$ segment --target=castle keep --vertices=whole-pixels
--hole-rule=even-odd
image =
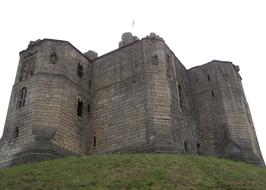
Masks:
[[[3,135],[0,141],[0,167],[5,167],[23,163],[71,155],[85,155],[107,153],[124,153],[131,152],[191,154],[198,155],[210,155],[241,160],[255,164],[264,165],[248,105],[242,86],[238,67],[230,62],[214,60],[201,66],[186,69],[166,44],[162,38],[153,33],[141,40],[129,33],[124,33],[118,49],[98,57],[96,52],[89,51],[84,54],[67,41],[47,39],[39,40],[30,43],[27,49],[20,52],[20,59],[14,85],[12,91]]]

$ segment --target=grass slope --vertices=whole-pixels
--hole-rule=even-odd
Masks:
[[[56,189],[71,190],[106,189],[110,190],[115,189],[149,189],[168,190],[172,189],[179,190],[209,190],[229,189],[236,190],[266,190],[266,169],[250,165],[244,163],[209,157],[193,156],[187,156],[160,154],[129,154],[127,155],[106,155],[75,157],[71,157],[15,167],[4,169],[0,169],[0,190],[10,190],[14,189],[23,190],[51,190]]]

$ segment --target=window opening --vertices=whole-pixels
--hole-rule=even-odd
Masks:
[[[89,114],[90,110],[90,104],[88,104],[87,107],[87,111]]]
[[[187,153],[189,152],[189,144],[187,140],[185,140],[184,143],[184,148]]]
[[[96,145],[96,136],[93,136],[93,146],[95,149]]]
[[[82,117],[82,114],[83,102],[82,100],[78,100],[77,116],[78,115],[80,117]]]
[[[28,88],[24,87],[20,90],[19,94],[17,106],[17,108],[20,108],[25,106],[26,99],[27,89]]]
[[[19,135],[19,127],[16,127],[15,129],[14,138],[17,138]]]
[[[200,143],[198,143],[196,144],[197,148],[197,152],[199,155],[200,151]]]
[[[182,93],[182,89],[180,85],[178,85],[179,96],[180,108],[184,107],[183,106],[183,102]]]
[[[211,81],[210,75],[207,75],[208,81]]]
[[[83,64],[82,66],[79,62],[78,65],[77,70],[77,74],[81,79],[83,75]]]
[[[89,82],[89,88],[91,88],[91,84],[92,84],[90,79]]]

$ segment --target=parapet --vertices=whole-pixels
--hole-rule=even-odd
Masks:
[[[119,48],[134,42],[139,40],[140,39],[136,36],[133,36],[132,33],[128,32],[126,32],[122,34],[122,39],[119,43]]]
[[[151,32],[149,36],[148,34],[146,37],[148,39],[155,39],[159,40],[164,41],[164,39],[155,33],[153,32]]]

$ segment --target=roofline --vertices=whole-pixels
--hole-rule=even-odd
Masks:
[[[82,53],[82,52],[69,42],[64,40],[60,40],[54,39],[45,38],[43,39],[28,47],[24,50],[20,51],[19,54],[21,54],[25,51],[26,51],[31,48],[36,46],[39,45],[45,41],[50,41],[62,43],[65,43],[69,45],[74,49],[87,60],[90,62],[92,61]]]
[[[234,64],[230,61],[216,60],[215,59],[213,60],[208,62],[201,65],[199,65],[192,67],[189,69],[188,70],[188,71],[196,68],[201,67],[205,65],[220,62],[218,63],[232,64],[232,65]]]
[[[158,39],[153,39],[145,37],[141,39],[128,44],[123,46],[111,51],[96,58],[90,61],[92,61],[92,62],[97,60],[98,59],[102,58],[110,54],[120,50],[121,49],[122,49],[137,43],[140,42],[142,42],[144,40],[155,40],[162,41],[164,44],[171,52],[180,63],[185,67],[182,63],[177,57],[175,54],[169,47],[165,42],[164,40]]]
[[[127,47],[137,43],[141,41],[143,41],[143,39],[135,41],[131,43],[130,43],[118,48],[113,50],[98,57],[90,61],[92,61],[92,62],[97,60],[98,59],[102,58],[106,56],[119,50]]]

